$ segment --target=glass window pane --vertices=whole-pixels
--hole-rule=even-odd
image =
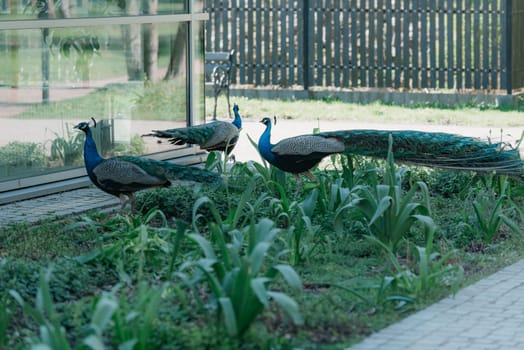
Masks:
[[[115,16],[128,16],[158,14],[162,15],[188,13],[188,0],[160,0],[152,1],[130,0],[62,0],[58,1],[40,0],[25,2],[17,0],[0,0],[0,20],[32,19],[41,18],[81,18]]]
[[[153,130],[186,126],[188,93],[188,23],[164,23],[160,24],[136,24],[93,27],[59,28],[28,30],[0,31],[0,121],[3,131],[0,137],[0,182],[21,177],[39,175],[83,166],[82,149],[84,136],[72,126],[93,117],[97,120],[96,136],[100,153],[106,156],[122,154],[148,154],[170,150],[176,147],[166,142],[159,143],[153,138],[140,136]]]

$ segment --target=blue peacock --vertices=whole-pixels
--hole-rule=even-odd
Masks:
[[[104,158],[99,154],[93,137],[89,122],[82,122],[74,127],[84,132],[86,136],[84,144],[84,160],[87,173],[90,179],[97,187],[106,192],[120,198],[123,210],[128,198],[133,212],[135,208],[134,192],[151,188],[170,187],[172,180],[186,180],[218,184],[222,180],[219,174],[199,168],[174,164],[169,162],[131,156],[119,156]],[[95,128],[97,123],[93,118]]]
[[[271,144],[271,133],[272,123],[270,118],[266,117],[260,121],[267,127],[259,138],[258,148],[261,155],[268,162],[281,170],[295,175],[299,186],[301,182],[300,174],[304,174],[315,180],[310,170],[320,162],[323,158],[332,154],[354,154],[373,157],[387,158],[389,137],[393,138],[392,151],[396,161],[431,167],[482,172],[495,172],[501,174],[518,175],[523,176],[523,162],[517,149],[501,144],[488,143],[475,138],[440,132],[428,132],[408,130],[389,131],[385,130],[370,130],[364,129],[331,131],[286,138],[275,144]]]
[[[187,127],[163,130],[152,130],[152,133],[142,136],[153,136],[161,138],[168,138],[170,143],[175,145],[192,144],[198,144],[200,148],[209,152],[214,151],[222,151],[229,155],[237,143],[239,138],[239,133],[242,127],[242,120],[239,112],[239,108],[236,103],[233,108],[235,119],[231,122],[219,121],[215,121],[205,124]]]

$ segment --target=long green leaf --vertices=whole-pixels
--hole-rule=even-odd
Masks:
[[[260,277],[253,279],[251,282],[251,287],[258,299],[264,306],[264,307],[268,307],[269,305],[269,296],[268,296],[265,284],[270,281],[270,279],[265,277]]]
[[[226,297],[222,297],[218,299],[218,300],[224,319],[225,324],[227,332],[230,336],[234,336],[238,335],[238,329],[232,302],[230,298]]]
[[[290,297],[283,293],[279,292],[272,291],[268,291],[268,295],[281,307],[288,317],[289,316],[296,325],[300,325],[304,322],[299,310],[298,304]]]
[[[108,325],[114,313],[118,307],[118,303],[114,300],[104,295],[97,303],[91,321],[91,326],[95,331],[97,335],[101,335]]]
[[[302,283],[299,276],[294,269],[290,266],[288,265],[278,264],[273,266],[273,268],[279,271],[279,272],[286,281],[290,287],[294,288],[296,290],[301,290],[302,288]]]
[[[210,242],[203,237],[202,235],[198,234],[190,234],[189,233],[188,238],[198,244],[204,254],[205,257],[209,259],[216,260],[217,258],[215,254],[214,250]]]

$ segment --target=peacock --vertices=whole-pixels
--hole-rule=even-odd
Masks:
[[[236,103],[233,108],[235,116],[233,122],[215,121],[200,125],[192,126],[181,128],[162,130],[153,130],[152,133],[143,135],[144,136],[153,136],[161,138],[168,138],[170,143],[175,145],[192,144],[198,144],[200,148],[209,152],[214,151],[224,151],[228,156],[234,148],[239,138],[239,133],[242,127],[242,120],[239,113],[239,108]]]
[[[84,160],[87,173],[91,181],[99,188],[108,193],[119,197],[123,210],[129,198],[132,213],[135,208],[134,192],[145,189],[171,186],[171,180],[187,180],[210,183],[218,183],[222,180],[219,174],[199,168],[174,164],[169,162],[131,156],[116,156],[105,159],[98,152],[92,133],[89,122],[82,122],[74,127],[84,132],[86,136],[84,144]],[[96,122],[93,117],[94,127],[96,127]]]
[[[299,188],[301,184],[300,173],[316,180],[310,170],[320,162],[323,158],[332,154],[356,154],[365,156],[386,158],[388,153],[389,137],[393,138],[392,151],[396,161],[431,167],[482,172],[496,172],[502,174],[523,175],[523,164],[518,150],[501,143],[497,144],[488,143],[475,138],[439,132],[428,132],[408,130],[389,131],[385,130],[370,130],[366,129],[329,131],[286,138],[275,144],[271,144],[271,118],[265,117],[261,121],[266,127],[259,140],[258,147],[261,156],[268,162],[281,170],[295,175]]]

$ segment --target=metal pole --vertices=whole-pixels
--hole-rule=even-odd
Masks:
[[[512,0],[506,0],[506,7],[505,12],[506,22],[506,26],[504,29],[506,34],[505,37],[505,47],[506,49],[504,53],[506,57],[506,90],[508,95],[512,95],[512,76],[513,72],[512,55],[512,32],[513,28],[512,21],[513,11]]]
[[[303,86],[304,90],[308,90],[309,86],[309,44],[309,12],[310,0],[304,0],[303,5],[302,19],[303,29]]]

